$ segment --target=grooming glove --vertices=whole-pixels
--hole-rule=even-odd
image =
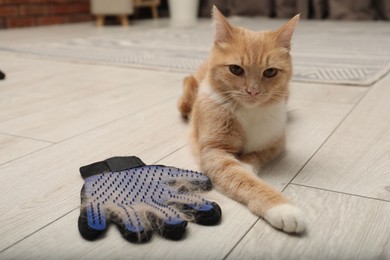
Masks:
[[[211,189],[211,182],[209,178],[201,173],[193,171],[159,165],[146,165],[137,157],[114,157],[106,160],[81,167],[80,172],[85,182],[81,191],[81,208],[78,223],[80,233],[86,240],[93,240],[99,237],[107,230],[109,223],[115,223],[119,229],[124,238],[132,242],[147,242],[155,232],[168,239],[179,240],[184,236],[188,220],[204,225],[213,225],[218,223],[221,217],[221,210],[217,203],[207,201],[196,193]]]

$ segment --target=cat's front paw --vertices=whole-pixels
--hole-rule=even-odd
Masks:
[[[265,213],[264,218],[269,223],[274,227],[282,230],[289,233],[300,233],[304,231],[305,227],[305,219],[303,214],[301,210],[293,205],[287,204],[283,204],[274,207],[270,209]]]

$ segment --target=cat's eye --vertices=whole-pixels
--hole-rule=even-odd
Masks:
[[[237,76],[241,76],[244,72],[244,69],[241,67],[237,65],[229,65],[229,69],[231,73]]]
[[[276,76],[278,71],[278,69],[274,68],[269,68],[265,70],[264,69],[263,75],[267,78],[272,78]]]

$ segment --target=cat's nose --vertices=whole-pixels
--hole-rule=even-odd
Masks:
[[[261,92],[257,89],[253,88],[249,88],[245,90],[247,91],[246,92],[252,96],[255,96]]]

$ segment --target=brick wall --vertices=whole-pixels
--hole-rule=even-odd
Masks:
[[[33,26],[58,24],[89,21],[92,20],[92,16],[90,15],[89,0],[0,0],[0,28],[9,28]]]

